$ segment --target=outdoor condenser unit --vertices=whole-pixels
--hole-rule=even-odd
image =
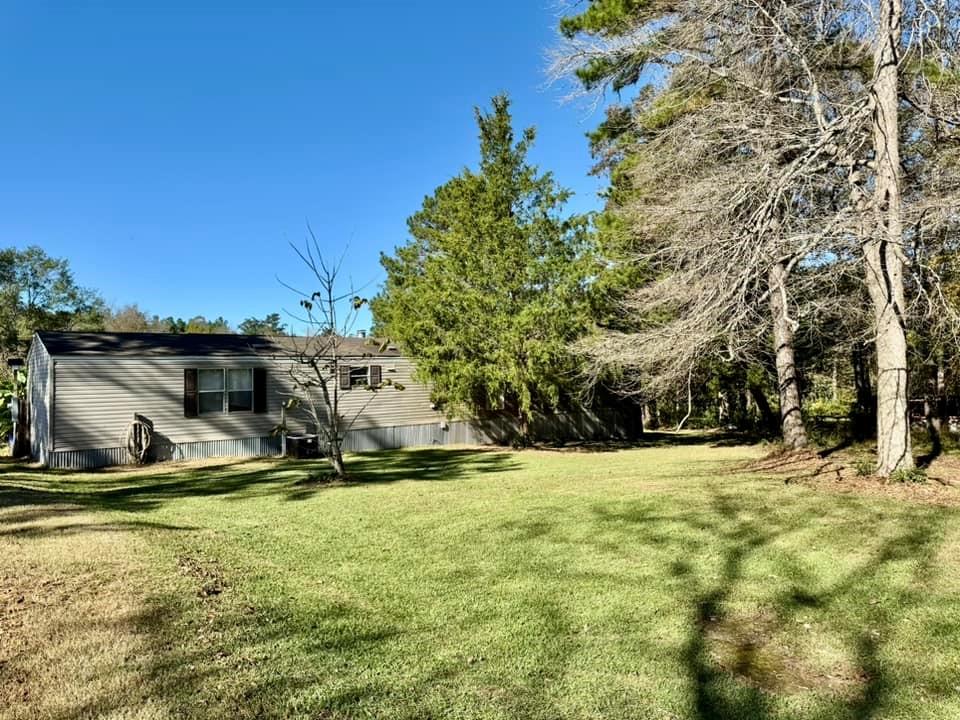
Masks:
[[[317,435],[313,434],[306,434],[302,435],[287,435],[286,440],[286,456],[301,459],[317,458],[320,456],[319,449],[319,440]]]

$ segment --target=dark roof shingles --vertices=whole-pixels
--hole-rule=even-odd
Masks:
[[[212,356],[220,357],[237,356],[274,355],[287,353],[295,343],[305,344],[310,338],[275,337],[223,334],[112,333],[104,332],[39,332],[38,336],[51,356],[66,355],[108,355],[139,356],[150,355],[195,357]],[[354,356],[368,355],[377,356],[400,356],[399,350],[391,346],[381,351],[381,342],[371,338],[342,337],[341,355]]]

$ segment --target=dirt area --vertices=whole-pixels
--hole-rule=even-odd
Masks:
[[[960,456],[944,455],[933,460],[925,469],[926,479],[922,482],[892,482],[875,476],[858,474],[857,464],[864,462],[864,458],[852,452],[842,451],[826,455],[813,451],[776,452],[756,461],[751,462],[738,469],[780,479],[787,483],[796,483],[830,492],[851,493],[881,497],[946,507],[960,506]]]
[[[734,675],[742,682],[767,692],[784,693],[796,693],[813,690],[846,696],[857,694],[868,681],[868,675],[842,654],[841,649],[830,647],[822,632],[818,632],[816,642],[811,641],[811,625],[802,623],[793,623],[783,626],[772,611],[763,611],[752,614],[710,618],[705,624],[703,631],[710,659],[725,671]]]

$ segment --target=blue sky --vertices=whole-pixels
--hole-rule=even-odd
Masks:
[[[590,160],[584,135],[600,119],[581,106],[560,104],[561,89],[545,87],[545,52],[555,42],[555,0],[492,0],[466,3],[432,0],[309,3],[66,2],[0,1],[0,246],[39,245],[52,255],[69,258],[80,284],[98,289],[111,304],[137,303],[147,311],[165,316],[222,315],[233,322],[297,305],[275,277],[305,285],[304,271],[286,243],[303,241],[307,220],[331,254],[350,244],[346,273],[358,284],[383,280],[378,254],[405,242],[405,220],[434,188],[477,159],[477,141],[472,109],[502,90],[512,95],[517,125],[536,125],[539,137],[532,159],[577,193],[571,208],[580,211],[598,208],[599,180],[587,176]]]

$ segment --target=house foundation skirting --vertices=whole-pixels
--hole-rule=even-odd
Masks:
[[[343,448],[345,452],[356,452],[445,445],[484,445],[508,443],[517,434],[516,421],[510,417],[497,416],[483,420],[440,422],[424,424],[354,429],[346,433]],[[541,439],[576,440],[634,438],[639,428],[638,417],[614,413],[581,413],[537,416],[531,426],[534,436]],[[279,456],[283,451],[280,437],[264,436],[250,438],[180,443],[170,441],[160,442],[150,450],[154,461],[179,461],[221,457],[256,457]],[[131,463],[125,448],[113,447],[84,450],[56,451],[49,454],[49,466],[54,468],[87,469]]]
[[[343,447],[346,452],[355,452],[453,444],[488,444],[494,439],[465,422],[454,422],[374,428],[354,429],[346,434]],[[180,461],[222,457],[265,457],[281,455],[282,442],[279,437],[264,436],[251,438],[180,443],[172,443],[158,448],[153,461]],[[132,463],[124,447],[58,451],[49,454],[49,467],[65,469],[90,469]]]

